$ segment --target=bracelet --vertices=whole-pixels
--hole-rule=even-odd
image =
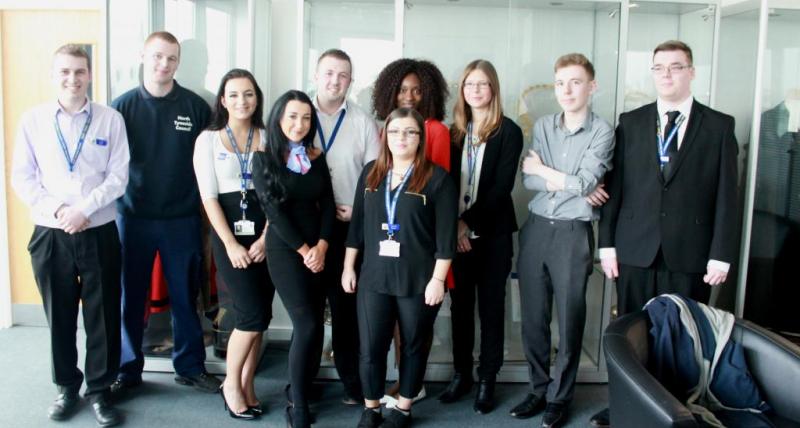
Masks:
[[[445,280],[443,279],[438,278],[434,276],[432,278],[439,281],[443,283],[445,283]]]

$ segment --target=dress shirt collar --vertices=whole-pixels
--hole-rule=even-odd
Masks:
[[[53,114],[57,114],[60,112],[68,115],[69,116],[76,116],[83,113],[89,113],[91,109],[91,103],[87,96],[83,105],[78,111],[73,114],[64,109],[64,108],[58,100],[55,101],[52,108]]]
[[[571,135],[579,132],[583,130],[591,129],[594,119],[592,110],[588,108],[586,116],[582,124],[578,128],[573,131],[568,129],[564,125],[564,112],[559,113],[554,116],[553,129],[561,129],[565,134]]]
[[[690,95],[689,97],[672,108],[668,106],[667,102],[663,100],[659,97],[656,103],[659,116],[663,118],[669,110],[670,111],[677,110],[688,120],[694,101],[693,96]]]
[[[348,101],[346,97],[342,103],[336,110],[333,114],[327,116],[333,116],[337,114],[342,110],[347,110],[348,108]],[[317,96],[315,95],[312,100],[312,103],[319,114],[325,114],[325,113],[321,111],[319,105]]]

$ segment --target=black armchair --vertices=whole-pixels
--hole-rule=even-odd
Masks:
[[[604,334],[604,347],[607,363],[609,383],[610,417],[614,428],[635,427],[696,427],[700,426],[687,408],[672,395],[647,371],[646,364],[648,359],[649,321],[646,312],[642,311],[621,317],[610,324]],[[775,412],[769,417],[777,427],[800,427],[800,348],[787,340],[748,321],[737,319],[731,337],[743,346],[749,369],[766,401],[771,405]]]

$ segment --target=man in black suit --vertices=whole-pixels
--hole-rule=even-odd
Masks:
[[[654,49],[652,72],[658,95],[656,102],[621,115],[617,129],[614,159],[615,168],[605,177],[609,199],[602,209],[599,230],[600,259],[604,272],[609,279],[617,278],[618,311],[620,315],[639,310],[650,298],[665,293],[677,293],[702,302],[708,302],[711,287],[724,283],[736,253],[737,222],[736,201],[737,172],[736,167],[738,146],[734,134],[734,118],[700,104],[692,98],[690,85],[695,75],[691,48],[679,41],[666,41]],[[593,416],[591,423],[596,426],[608,426],[608,412]]]

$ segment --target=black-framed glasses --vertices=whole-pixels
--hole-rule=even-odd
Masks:
[[[667,71],[671,74],[676,74],[688,69],[692,68],[692,65],[684,64],[672,64],[668,66],[660,65],[655,65],[650,68],[652,73],[658,75],[664,75]]]
[[[401,138],[418,138],[420,135],[420,131],[413,129],[407,129],[403,130],[397,129],[391,129],[387,130],[388,137],[389,136],[396,138],[400,137]]]

